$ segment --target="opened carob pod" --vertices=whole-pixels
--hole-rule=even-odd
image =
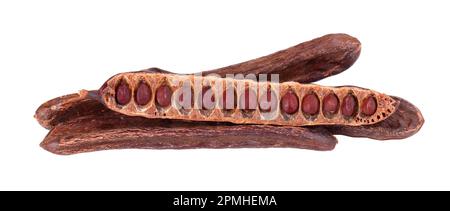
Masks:
[[[164,73],[131,72],[118,74],[109,79],[102,88],[100,99],[109,109],[126,115],[150,118],[176,119],[194,121],[229,122],[239,124],[263,124],[296,126],[313,125],[348,125],[353,126],[374,124],[387,118],[396,110],[397,102],[389,96],[374,91],[355,87],[330,87],[292,82],[277,83],[235,79],[188,75],[180,75]],[[219,90],[224,90],[228,88],[219,86],[228,83],[235,84],[238,106],[233,113],[226,115],[216,102],[216,98],[219,94]],[[270,86],[270,91],[281,97],[276,99],[280,109],[273,110],[274,115],[269,118],[261,114],[266,110],[260,111],[258,93],[264,91],[257,88]],[[194,108],[187,112],[182,112],[178,106],[180,98],[174,97],[173,93],[185,92],[194,89]],[[138,103],[136,94],[145,86],[147,96],[143,96],[148,101],[144,107]],[[189,81],[194,87],[184,87],[180,81]],[[155,90],[155,100],[149,102],[151,90]],[[330,94],[338,99],[336,103],[329,99]],[[196,81],[208,83],[195,84]],[[341,109],[331,108],[339,105]],[[146,81],[144,86],[142,80]],[[182,99],[189,101],[193,99]]]

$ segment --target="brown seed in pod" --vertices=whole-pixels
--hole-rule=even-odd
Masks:
[[[281,98],[281,108],[285,113],[289,114],[293,114],[297,112],[299,107],[299,101],[297,96],[294,92],[290,90]]]
[[[163,85],[159,87],[158,88],[156,91],[156,100],[158,105],[162,107],[166,107],[170,105],[171,103],[171,97],[173,92],[172,92],[171,88],[167,85]]]
[[[228,88],[223,92],[222,96],[222,99],[220,103],[221,108],[225,110],[231,110],[235,108],[236,108],[237,104],[237,97],[235,91],[232,89],[234,88]]]
[[[213,109],[215,105],[215,97],[213,91],[210,86],[205,86],[203,87],[202,88],[202,109],[207,110]]]
[[[377,108],[377,103],[376,99],[372,96],[368,96],[370,97],[365,98],[362,103],[361,107],[361,111],[364,115],[369,116],[373,115],[376,112]]]
[[[240,109],[247,110],[255,110],[257,107],[257,99],[256,94],[254,90],[247,87],[244,92],[244,93],[241,94],[240,99]]]
[[[355,96],[351,94],[348,94],[348,95],[344,97],[341,107],[341,113],[346,117],[351,117],[355,115],[357,108],[357,100]]]
[[[125,81],[122,80],[116,88],[115,96],[116,100],[116,102],[120,105],[125,105],[129,103],[131,99],[131,91],[128,85]]]
[[[323,98],[323,103],[322,110],[325,116],[328,117],[337,113],[339,109],[339,100],[337,96],[333,93],[330,93]]]
[[[151,90],[149,86],[146,82],[142,81],[138,84],[135,95],[135,100],[137,105],[143,106],[149,103],[152,95]]]
[[[186,97],[184,92],[183,92],[180,94],[178,99],[179,101],[179,103],[183,109],[190,109],[194,107],[194,91],[191,89],[190,88],[188,92],[185,93],[187,94]],[[185,101],[186,99],[186,103]]]
[[[278,103],[275,101],[277,101],[276,97],[277,98],[275,94],[269,86],[264,94],[263,92],[261,96],[260,95],[259,106],[260,110],[264,112],[268,112],[276,110],[277,108]]]
[[[319,113],[320,104],[319,99],[315,93],[311,93],[306,95],[305,95],[302,100],[302,111],[304,114],[313,116]]]

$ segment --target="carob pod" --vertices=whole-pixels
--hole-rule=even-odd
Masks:
[[[320,80],[324,78],[338,74],[349,68],[356,61],[360,54],[361,48],[361,43],[355,38],[346,34],[329,34],[324,36],[320,37],[274,53],[269,55],[237,64],[213,70],[201,72],[203,75],[216,74],[224,78],[228,74],[254,74],[258,76],[260,74],[279,74],[279,78],[280,82],[290,81],[294,81],[302,83],[309,83]]]
[[[177,120],[150,119],[139,117],[132,117],[111,111],[98,101],[85,94],[83,95],[75,94],[58,97],[45,103],[36,111],[36,119],[44,126],[51,129],[41,145],[44,149],[57,154],[72,154],[93,151],[111,149],[136,148],[161,149],[210,148],[270,147],[285,147],[318,150],[332,150],[338,141],[327,131],[323,129],[312,129],[300,127],[284,127],[249,125],[235,125],[227,123],[201,122],[194,123]],[[56,118],[63,115],[65,118]],[[265,135],[261,140],[261,134]]]
[[[354,126],[374,124],[387,118],[396,110],[397,102],[388,96],[374,91],[355,87],[331,87],[293,82],[276,83],[247,80],[189,75],[181,75],[162,73],[131,72],[118,74],[108,80],[99,91],[101,100],[109,109],[126,115],[150,118],[175,119],[197,121],[229,122],[237,124],[263,124],[297,126],[316,125],[349,125]],[[226,108],[216,103],[215,98],[221,99],[226,97],[224,90],[232,89],[236,94],[239,106]],[[265,101],[259,98],[266,93],[267,89],[271,90],[273,111],[266,112],[259,109]],[[185,93],[184,99],[190,102],[192,97],[195,103],[193,107],[183,111],[180,98]],[[145,98],[145,103],[140,102],[140,98]],[[190,94],[191,90],[195,91]]]
[[[41,145],[45,149],[53,153],[66,155],[84,152],[112,149],[140,148],[145,149],[178,149],[201,148],[240,148],[283,147],[307,149],[323,151],[333,149],[337,143],[336,138],[323,129],[309,129],[301,127],[281,127],[265,125],[231,125],[227,123],[198,122],[194,124],[178,120],[158,119],[151,119],[127,116],[104,108],[96,114],[91,114],[84,116],[75,116],[71,120],[62,122],[54,127],[45,138]]]
[[[88,98],[77,93],[73,93],[55,98],[48,101],[42,104],[36,111],[34,116],[41,126],[47,129],[52,129],[57,125],[64,122],[72,120],[79,117],[89,116],[93,115],[108,109],[96,100],[92,98]]]

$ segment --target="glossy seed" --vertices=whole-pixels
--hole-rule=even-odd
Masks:
[[[116,102],[120,105],[125,105],[129,103],[131,99],[131,92],[130,88],[129,88],[127,83],[123,81],[122,80],[118,86],[117,85],[116,92]]]
[[[158,105],[164,107],[170,106],[171,102],[172,91],[168,85],[161,85],[156,91],[156,100]]]
[[[320,104],[319,100],[316,94],[312,93],[304,96],[302,102],[302,112],[309,115],[314,115],[318,114],[319,110]]]
[[[341,108],[341,112],[344,116],[349,117],[354,116],[355,112],[356,114],[357,106],[357,102],[356,97],[351,94],[348,94],[348,95],[344,97]]]
[[[257,106],[257,100],[256,93],[252,90],[248,88],[246,88],[244,92],[244,93],[241,94],[240,99],[240,109],[249,110],[255,110]]]
[[[372,96],[368,96],[370,97],[365,98],[362,103],[361,107],[361,111],[364,115],[369,116],[373,115],[376,112],[377,108],[377,104],[376,99]]]
[[[335,114],[338,112],[339,106],[339,100],[337,96],[334,94],[333,93],[326,95],[323,99],[323,105],[322,110],[323,108],[323,113],[326,114],[330,115]]]
[[[276,97],[275,95],[270,88],[267,88],[266,92],[261,94],[259,102],[259,107],[261,111],[267,112],[276,110],[277,103],[276,102]]]
[[[151,98],[151,90],[149,86],[144,82],[140,82],[136,91],[135,95],[135,99],[137,104],[142,106],[148,104]]]
[[[226,110],[230,110],[235,108],[237,103],[236,97],[236,93],[234,92],[232,88],[229,88],[224,91],[222,95],[221,108]]]
[[[185,109],[189,109],[193,108],[194,104],[194,96],[193,91],[194,90],[190,89],[190,93],[188,92],[186,92],[186,103],[184,100],[185,95],[184,97],[185,92],[183,89],[183,91],[179,96],[178,101],[179,99],[179,105],[180,105]]]
[[[285,113],[289,114],[293,114],[297,112],[298,111],[299,101],[298,103],[298,98],[294,92],[290,91],[289,91],[282,97],[281,102],[281,108]]]
[[[210,86],[204,86],[206,87],[202,87],[202,108],[206,110],[209,109],[213,109],[215,105],[215,95],[214,97],[213,91]]]

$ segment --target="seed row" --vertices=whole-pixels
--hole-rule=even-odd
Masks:
[[[205,121],[230,122],[240,124],[267,124],[299,126],[304,125],[339,124],[354,125],[373,124],[386,118],[395,111],[396,107],[394,100],[388,96],[371,90],[362,89],[355,87],[328,87],[317,85],[288,82],[283,83],[257,82],[249,80],[222,79],[213,77],[191,76],[184,76],[162,73],[122,73],[108,80],[99,92],[105,105],[112,110],[128,115],[141,116],[148,118],[158,118],[181,119],[193,121]]]

